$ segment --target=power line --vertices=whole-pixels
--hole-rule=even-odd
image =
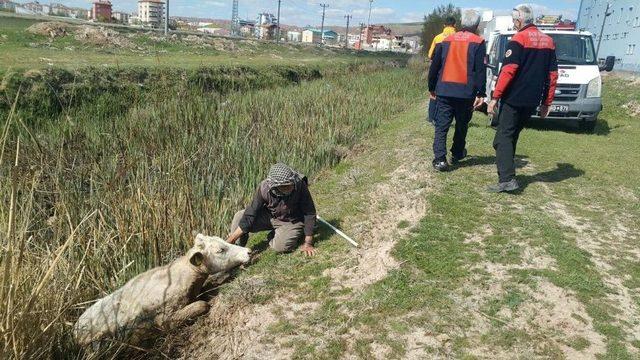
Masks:
[[[326,8],[329,7],[329,4],[320,4],[323,10],[322,16],[321,35],[320,40],[320,44],[323,45],[324,43],[324,26],[325,18]]]
[[[349,31],[349,27],[350,21],[352,17],[352,15],[345,15],[344,17],[346,18],[347,22],[346,27],[345,44],[345,48],[349,49],[348,48],[348,43]]]

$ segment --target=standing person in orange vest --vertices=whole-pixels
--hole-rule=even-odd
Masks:
[[[455,24],[456,26],[456,19],[453,17],[447,17],[445,20],[443,32],[435,36],[429,49],[428,54],[429,59],[433,60],[433,56],[435,49],[436,45],[442,42],[446,38],[450,35],[456,33]],[[433,99],[430,99],[428,111],[428,122],[435,126],[436,113],[437,107],[436,103],[437,101]]]
[[[437,45],[429,72],[428,83],[430,98],[436,100],[437,112],[433,148],[434,154],[433,167],[440,172],[451,170],[447,158],[447,151],[446,146],[447,134],[455,117],[455,130],[451,152],[451,163],[456,164],[467,156],[466,139],[469,124],[474,110],[483,104],[486,90],[486,70],[484,62],[486,51],[485,40],[476,34],[480,21],[480,14],[474,10],[465,10],[462,15],[461,30],[449,36],[441,43]]]

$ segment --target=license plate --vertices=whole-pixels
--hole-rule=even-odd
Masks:
[[[569,106],[565,105],[551,105],[550,110],[550,112],[556,112],[565,113],[569,111]]]

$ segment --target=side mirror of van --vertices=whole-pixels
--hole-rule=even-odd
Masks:
[[[600,71],[602,71],[611,72],[613,69],[615,64],[615,60],[616,60],[615,56],[607,56],[607,58],[605,60],[604,65],[600,67]]]

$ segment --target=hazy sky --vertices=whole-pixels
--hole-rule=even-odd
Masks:
[[[320,2],[331,5],[327,9],[327,25],[341,25],[345,22],[344,15],[348,13],[353,15],[352,23],[356,24],[367,20],[369,5],[369,0],[282,0],[281,23],[303,26],[320,24],[321,12]],[[418,0],[373,0],[372,21],[378,23],[420,21],[425,13],[430,12],[434,7],[447,2],[442,2]],[[171,11],[172,15],[188,16],[223,19],[230,18],[231,14],[232,0],[170,0]],[[567,18],[575,19],[577,14],[580,0],[539,0],[534,3],[537,14],[563,14]],[[277,0],[239,0],[240,6],[239,17],[254,19],[259,12],[271,12],[275,14],[277,10]],[[505,12],[509,10],[522,1],[456,0],[454,4],[463,8],[475,8],[483,10],[492,9]],[[135,11],[137,0],[111,0],[114,10]],[[68,5],[90,8],[91,0],[58,0]],[[40,0],[45,4],[48,0]]]

